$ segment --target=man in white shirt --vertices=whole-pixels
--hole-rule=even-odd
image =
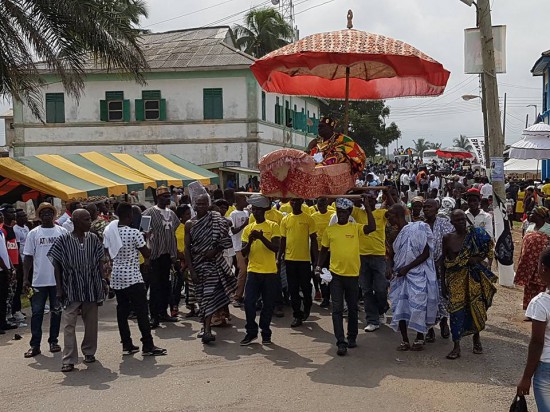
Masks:
[[[243,297],[247,274],[247,266],[246,261],[241,251],[242,249],[242,241],[241,239],[244,228],[249,224],[249,214],[245,209],[247,206],[247,201],[245,195],[235,195],[235,205],[236,209],[230,213],[229,218],[232,222],[231,231],[231,235],[238,268],[237,283],[237,288],[232,299],[232,303],[234,307],[241,307],[243,302]]]
[[[409,175],[407,172],[403,172],[401,175],[400,182],[400,186],[401,192],[405,195],[409,189],[410,182],[411,180]]]
[[[481,198],[480,190],[471,188],[467,191],[465,195],[467,200],[468,205],[468,209],[466,212],[467,224],[482,228],[494,239],[493,226],[492,215],[484,211],[479,207]]]
[[[53,265],[47,255],[52,245],[58,237],[67,232],[64,228],[54,224],[54,220],[57,213],[55,207],[48,203],[42,203],[36,213],[42,224],[29,232],[27,236],[23,253],[24,278],[23,285],[26,290],[32,287],[31,308],[32,312],[30,349],[24,354],[24,358],[31,358],[41,353],[40,349],[42,334],[42,326],[46,302],[48,298],[51,309],[50,313],[49,348],[52,353],[59,352],[61,348],[58,343],[61,318],[61,308],[56,296],[56,282]]]
[[[483,177],[482,181],[483,185],[480,190],[481,197],[483,198],[487,198],[487,199],[491,196],[493,196],[493,188],[489,181],[487,177]]]
[[[62,222],[61,226],[70,233],[74,231],[74,225],[72,219],[72,213],[74,213],[74,211],[78,209],[82,209],[82,205],[80,202],[74,201],[76,202],[71,202],[68,207],[68,211],[70,214],[69,218],[63,223]]]

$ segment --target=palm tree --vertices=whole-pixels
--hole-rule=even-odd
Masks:
[[[429,150],[431,146],[431,144],[423,138],[419,138],[418,141],[413,140],[414,145],[415,145],[414,149],[422,159],[423,153],[425,150]]]
[[[272,51],[289,44],[293,36],[293,29],[276,9],[265,7],[267,8],[254,9],[250,10],[245,16],[244,25],[235,25],[233,29],[235,34],[237,47],[243,51],[257,58],[261,57]]]
[[[58,0],[54,1],[34,0],[21,0],[17,1],[0,1],[0,92],[0,96],[5,97],[9,96],[26,104],[35,116],[42,120],[42,106],[41,88],[47,83],[41,75],[45,72],[57,74],[67,93],[79,98],[84,86],[85,67],[92,61],[98,69],[112,70],[129,75],[140,83],[145,83],[142,73],[148,66],[139,46],[139,33],[138,26],[140,17],[148,15],[144,0]]]
[[[443,143],[434,143],[430,142],[429,145],[430,146],[429,149],[436,150],[441,148],[442,144]]]
[[[454,138],[453,141],[454,146],[457,147],[464,149],[468,151],[472,151],[473,149],[472,145],[471,145],[466,136],[462,135],[461,134],[459,138]]]

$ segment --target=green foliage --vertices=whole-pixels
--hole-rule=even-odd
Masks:
[[[236,43],[238,48],[254,57],[259,58],[273,51],[290,43],[293,36],[293,28],[288,24],[277,10],[269,7],[250,10],[245,16],[244,25],[234,25],[233,30],[236,37]]]
[[[413,140],[414,145],[414,149],[422,159],[424,151],[431,149],[431,143],[427,141],[423,138],[419,138],[418,140]]]
[[[394,122],[386,126],[386,119],[390,114],[390,108],[385,105],[385,101],[372,101],[350,102],[349,117],[350,125],[348,133],[343,125],[345,109],[343,101],[329,101],[328,105],[322,108],[323,115],[329,115],[338,121],[337,130],[348,135],[358,143],[365,151],[368,156],[374,156],[378,146],[386,147],[392,142],[400,138],[401,132],[398,127]]]
[[[84,71],[91,58],[99,68],[126,73],[141,83],[145,83],[141,72],[147,68],[147,64],[139,46],[139,32],[138,26],[140,17],[148,15],[144,0],[8,0],[0,2],[0,81],[0,96],[10,96],[25,103],[36,117],[42,120],[43,114],[41,88],[46,84],[40,75],[42,71],[52,72],[58,75],[67,93],[79,98],[84,86]]]
[[[453,139],[453,143],[455,147],[463,148],[464,149],[468,151],[472,151],[473,149],[472,145],[469,142],[467,137],[463,135],[459,135],[461,136],[458,138]]]
[[[442,143],[437,143],[429,142],[429,146],[430,145],[429,149],[434,150],[440,149],[442,147]]]

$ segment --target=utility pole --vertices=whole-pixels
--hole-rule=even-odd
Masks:
[[[503,118],[503,134],[503,141],[505,142],[506,131],[506,127],[507,103],[507,95],[505,92],[504,97]]]
[[[504,140],[502,132],[501,123],[497,81],[495,63],[494,41],[493,37],[491,13],[489,0],[478,0],[478,4],[481,36],[484,84],[486,93],[486,99],[485,103],[487,108],[488,126],[489,156],[490,154],[489,165],[495,163],[500,172],[500,166],[503,160]],[[505,199],[504,178],[500,175],[492,176],[493,190],[502,200]]]

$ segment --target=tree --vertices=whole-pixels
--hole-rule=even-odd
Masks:
[[[430,149],[432,144],[424,139],[425,138],[419,138],[417,141],[413,140],[414,145],[415,145],[414,149],[422,159],[423,156],[424,151],[425,151]]]
[[[429,149],[434,150],[440,149],[442,145],[442,143],[437,143],[429,142],[429,147],[430,145]]]
[[[471,145],[466,136],[462,135],[461,134],[459,138],[454,138],[453,141],[454,146],[457,147],[464,149],[468,151],[472,151],[473,149],[472,145]]]
[[[344,101],[329,101],[329,104],[321,109],[323,115],[328,115],[341,122],[337,126],[337,130],[349,136],[353,139],[361,146],[368,156],[375,156],[377,147],[379,146],[386,147],[401,136],[401,132],[396,124],[393,121],[390,125],[386,125],[386,119],[390,114],[390,109],[385,105],[385,101],[376,101],[350,102],[349,117],[350,122],[349,133],[345,128],[342,122],[344,115]]]
[[[288,24],[277,10],[269,7],[250,10],[245,16],[244,25],[235,25],[233,29],[236,39],[237,48],[257,58],[261,57],[272,51],[289,44],[293,36],[293,28]]]
[[[79,98],[84,87],[85,67],[91,62],[101,69],[112,70],[128,75],[141,83],[145,83],[142,73],[148,66],[139,46],[139,34],[138,26],[140,17],[148,15],[144,0],[20,0],[18,1],[0,1],[0,95],[4,97],[10,96],[25,103],[36,117],[42,119],[43,107],[41,89],[47,83],[41,75],[45,72],[57,74],[67,93]]]

